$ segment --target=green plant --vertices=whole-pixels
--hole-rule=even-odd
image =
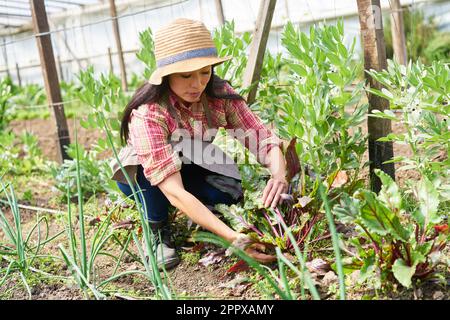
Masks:
[[[3,132],[6,128],[9,121],[8,114],[9,101],[7,101],[11,98],[12,94],[11,91],[11,87],[7,78],[5,78],[1,80],[0,85],[0,132]]]
[[[200,252],[182,252],[181,257],[181,259],[190,265],[197,265],[201,257]]]
[[[63,244],[59,244],[60,251],[76,282],[80,288],[88,297],[88,290],[93,294],[96,299],[104,299],[105,295],[101,291],[101,287],[122,276],[133,273],[131,272],[116,273],[124,253],[127,249],[129,243],[129,239],[124,246],[121,255],[117,257],[107,252],[104,248],[108,241],[114,238],[114,230],[110,229],[111,221],[111,213],[116,209],[112,207],[95,232],[88,247],[88,232],[85,226],[85,219],[84,204],[81,171],[81,165],[78,144],[76,141],[75,148],[75,173],[78,203],[79,238],[77,238],[73,224],[72,213],[72,206],[70,202],[71,196],[70,187],[66,188],[68,201],[67,205],[68,209],[66,230],[70,245],[70,251],[67,251]],[[105,280],[99,280],[96,268],[96,259],[102,255],[109,257],[115,261],[116,265],[113,275]]]
[[[96,115],[96,112],[102,111],[104,116],[109,125],[115,148],[121,147],[120,134],[120,121],[122,110],[127,103],[129,98],[125,92],[121,89],[121,83],[119,78],[111,74],[107,75],[101,74],[99,80],[95,79],[93,66],[89,66],[86,71],[81,71],[78,77],[82,88],[77,97],[90,109],[86,119],[81,119],[80,123],[84,128],[100,130],[106,137],[105,130],[101,121]],[[109,150],[108,141],[104,138],[99,138],[94,147],[97,153]]]
[[[139,36],[141,47],[139,51],[136,56],[139,60],[143,62],[145,68],[142,76],[145,79],[149,79],[152,73],[156,68],[156,61],[154,51],[154,44],[152,32],[150,28],[149,28],[139,33]]]
[[[443,32],[431,40],[425,50],[424,55],[428,62],[437,61],[444,63],[450,63],[450,32]]]
[[[78,144],[70,144],[67,150],[67,154],[73,159],[69,160],[64,160],[63,165],[55,164],[50,168],[52,175],[55,180],[55,187],[61,191],[62,191],[65,196],[69,187],[70,194],[76,194],[77,190],[77,184],[76,180],[77,166],[76,155],[79,154],[79,169],[83,178],[82,192],[85,197],[102,192],[108,192],[111,197],[118,193],[117,185],[109,178],[113,175],[111,169],[107,160],[97,160],[98,154],[97,149],[93,149],[88,151],[84,149],[84,147]]]
[[[425,52],[432,41],[436,39],[441,39],[441,34],[438,30],[435,18],[431,16],[426,19],[425,14],[422,10],[412,9],[407,10],[403,11],[403,20],[406,44],[408,61],[409,60],[415,61],[420,60],[425,63],[432,63],[433,60],[428,60]],[[384,30],[386,49],[386,55],[388,59],[393,59],[393,50],[391,26],[391,19],[387,18],[382,20],[385,21]]]
[[[45,245],[58,237],[61,233],[55,235],[50,237],[48,221],[47,217],[37,215],[36,222],[26,236],[23,230],[22,225],[21,216],[17,200],[13,187],[9,184],[5,184],[0,177],[0,194],[6,196],[7,200],[6,202],[13,218],[12,224],[0,205],[0,227],[5,236],[4,241],[0,242],[0,261],[5,260],[8,264],[6,268],[0,267],[0,274],[4,274],[0,281],[0,288],[12,274],[18,272],[31,300],[31,292],[28,280],[33,272],[51,276],[47,273],[33,267],[33,265],[37,260],[47,256],[42,256],[41,252]],[[37,239],[36,243],[31,242],[34,234]]]
[[[227,61],[215,68],[215,71],[218,76],[224,79],[232,79],[234,87],[242,87],[243,76],[247,62],[247,56],[246,51],[251,41],[251,32],[246,32],[238,37],[235,32],[235,25],[234,21],[228,21],[222,26],[214,30],[213,37],[214,42],[218,51],[218,55],[222,57],[227,56],[231,56],[234,58]],[[245,92],[243,91],[239,93]]]
[[[400,144],[406,144],[411,152],[411,156],[396,156],[390,161],[401,164],[398,170],[415,170],[432,182],[439,178],[445,181],[440,191],[448,195],[448,180],[450,176],[450,161],[448,155],[450,144],[450,132],[448,123],[450,118],[450,68],[441,62],[435,62],[430,66],[425,66],[419,62],[403,66],[389,59],[387,70],[376,72],[372,70],[367,72],[384,86],[382,90],[368,89],[370,93],[375,94],[388,100],[390,104],[390,108],[401,112],[397,114],[390,110],[381,111],[375,110],[368,116],[384,118],[402,124],[406,132],[397,134],[392,133],[385,137],[378,140],[383,141],[389,141]]]
[[[45,172],[49,163],[42,156],[42,152],[38,145],[38,141],[37,137],[28,132],[25,132],[18,137],[13,132],[3,132],[0,136],[0,172],[18,175],[27,175],[33,172]]]
[[[367,89],[370,93],[387,99],[390,104],[390,109],[399,110],[398,114],[388,109],[383,112],[375,110],[369,116],[378,117],[401,123],[405,128],[404,132],[396,134],[392,133],[378,141],[389,141],[409,146],[411,156],[398,156],[388,161],[399,163],[398,171],[405,170],[415,170],[419,175],[418,181],[407,180],[402,189],[384,173],[376,171],[384,186],[379,195],[366,190],[360,190],[342,200],[340,205],[335,207],[335,212],[343,222],[357,224],[364,237],[351,242],[358,252],[358,261],[352,261],[361,267],[362,277],[361,282],[371,278],[376,279],[375,286],[379,287],[393,276],[405,287],[410,287],[413,278],[423,278],[433,274],[441,254],[448,242],[448,226],[445,222],[444,217],[448,211],[450,196],[449,190],[450,164],[448,157],[450,135],[447,121],[450,112],[449,97],[450,72],[449,67],[440,62],[435,62],[430,66],[426,66],[419,62],[403,66],[394,61],[389,60],[387,70],[377,72],[373,70],[367,72],[385,87],[381,90]]]
[[[354,55],[354,42],[349,50],[342,44],[344,33],[342,20],[336,26],[310,27],[309,36],[302,32],[296,31],[291,23],[287,24],[283,32],[282,42],[289,54],[286,63],[292,71],[288,80],[295,85],[287,91],[284,101],[280,108],[281,114],[276,124],[281,136],[287,139],[295,137],[297,141],[296,149],[302,166],[302,174],[305,179],[302,183],[302,195],[312,188],[314,197],[317,186],[314,181],[317,175],[322,176],[327,183],[327,193],[338,175],[342,171],[352,172],[345,186],[351,189],[356,188],[362,183],[357,178],[361,168],[362,156],[366,149],[366,137],[358,126],[364,121],[368,105],[360,102],[364,93],[362,81],[353,85],[358,76],[358,66],[349,67]],[[309,175],[304,173],[307,166],[318,170]]]
[[[376,173],[381,180],[383,185],[378,195],[370,191],[362,189],[357,191],[351,196],[344,196],[339,205],[334,206],[334,212],[341,222],[348,224],[356,225],[361,235],[349,241],[348,245],[356,254],[347,267],[351,269],[361,269],[360,282],[371,280],[376,289],[387,284],[386,280],[392,280],[392,276],[405,287],[410,287],[413,278],[424,278],[432,274],[435,268],[440,261],[441,255],[449,240],[448,225],[443,224],[444,216],[437,211],[441,200],[438,193],[439,181],[433,183],[425,177],[415,184],[413,191],[415,200],[415,207],[407,206],[399,187],[388,175],[377,169]]]

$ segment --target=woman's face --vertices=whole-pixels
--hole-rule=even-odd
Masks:
[[[169,75],[169,85],[172,91],[184,102],[191,103],[200,101],[201,95],[205,89],[210,79],[212,66],[206,66],[206,67],[199,69],[195,71],[184,73],[177,73]]]

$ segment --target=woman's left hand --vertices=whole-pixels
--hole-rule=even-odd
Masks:
[[[288,188],[288,184],[285,178],[286,177],[276,177],[272,176],[272,177],[268,182],[263,192],[263,196],[262,200],[265,207],[269,207],[270,205],[273,209],[274,208],[276,207],[280,199],[281,194],[286,192]]]

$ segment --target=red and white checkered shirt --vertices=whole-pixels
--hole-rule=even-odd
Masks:
[[[164,106],[158,103],[145,104],[131,112],[129,127],[129,144],[133,146],[140,162],[144,169],[144,174],[151,184],[155,186],[174,173],[181,169],[182,163],[178,153],[174,151],[169,141],[172,134],[177,129],[186,129],[193,138],[196,127],[192,125],[195,121],[202,123],[202,133],[195,132],[196,136],[203,133],[208,129],[207,118],[201,103],[194,103],[187,107],[180,103],[175,94],[170,89],[169,102],[177,112],[182,128],[179,128],[177,121]],[[225,103],[225,99],[216,99],[207,97],[209,110],[215,128],[223,127],[227,129],[241,129],[250,135],[243,141],[248,148],[248,141],[257,141],[257,152],[251,151],[256,154],[267,154],[274,145],[280,145],[281,141],[274,133],[265,126],[259,117],[252,112],[243,100],[229,100],[229,103]],[[237,93],[227,84],[224,91],[230,95]]]

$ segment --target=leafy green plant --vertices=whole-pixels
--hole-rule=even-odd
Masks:
[[[387,70],[376,72],[372,70],[367,72],[384,86],[383,90],[368,89],[369,92],[385,98],[389,101],[391,110],[380,111],[375,109],[370,116],[384,118],[399,123],[405,127],[404,132],[397,134],[393,133],[379,140],[408,145],[412,156],[395,156],[391,161],[401,164],[398,170],[415,170],[432,182],[439,178],[445,181],[440,192],[444,192],[448,196],[448,181],[450,174],[450,161],[448,155],[450,144],[449,118],[450,114],[450,108],[449,104],[450,98],[450,68],[441,62],[435,62],[430,66],[425,66],[419,62],[403,66],[389,59]],[[391,109],[401,111],[395,114]]]
[[[47,103],[46,93],[45,92],[45,88],[37,84],[28,84],[21,87],[17,86],[13,86],[12,92],[14,96],[11,100],[12,103],[17,106],[32,106],[43,105]]]
[[[379,287],[394,276],[404,287],[410,287],[414,278],[424,278],[433,274],[437,265],[440,261],[439,257],[448,243],[448,227],[444,218],[448,211],[450,196],[449,180],[450,166],[448,155],[450,136],[447,121],[450,110],[448,105],[449,97],[450,72],[448,66],[436,61],[430,66],[426,66],[419,62],[403,66],[389,59],[387,70],[377,72],[373,70],[367,72],[384,86],[382,90],[366,89],[371,93],[387,99],[391,108],[382,112],[375,110],[369,116],[378,117],[398,122],[404,127],[404,132],[392,134],[378,140],[408,145],[411,156],[396,156],[389,161],[399,163],[398,171],[407,170],[418,172],[418,180],[407,180],[402,189],[389,177],[380,171],[376,172],[384,184],[379,195],[366,190],[359,190],[350,197],[344,198],[335,210],[341,221],[358,225],[364,235],[363,239],[355,239],[351,244],[357,251],[359,261],[354,263],[361,267],[362,281],[372,278],[376,279],[375,286]],[[391,109],[401,111],[394,113]]]
[[[429,181],[426,177],[416,183],[413,192],[416,205],[412,208],[405,203],[403,195],[398,186],[388,175],[377,169],[376,173],[382,181],[383,185],[379,195],[364,189],[358,190],[351,196],[344,196],[339,205],[334,206],[334,212],[341,222],[356,226],[361,234],[350,241],[348,245],[356,254],[347,268],[361,270],[360,282],[371,280],[374,286],[378,288],[387,284],[386,280],[393,280],[392,276],[405,287],[410,287],[414,278],[424,278],[432,274],[440,260],[441,255],[449,240],[448,225],[444,224],[444,216],[438,213],[440,197],[437,191],[439,186]]]
[[[135,56],[141,61],[142,61],[145,67],[142,77],[145,79],[149,79],[152,73],[156,68],[156,61],[154,51],[154,44],[152,32],[150,28],[149,28],[139,33],[139,36],[141,47],[139,51]]]
[[[83,146],[78,144],[70,144],[67,150],[67,154],[73,159],[69,160],[65,159],[62,165],[54,164],[51,168],[52,175],[55,180],[55,187],[61,191],[66,195],[69,188],[71,194],[76,194],[77,190],[76,173],[77,175],[77,164],[76,155],[78,152],[79,160],[79,169],[83,178],[82,193],[86,197],[102,192],[108,192],[111,196],[118,193],[116,184],[110,178],[112,173],[108,160],[97,160],[98,156],[98,153],[96,149],[88,150],[90,151],[85,150]]]
[[[227,61],[215,68],[215,71],[218,76],[224,79],[228,79],[232,80],[235,87],[242,87],[243,77],[248,58],[246,52],[247,49],[251,41],[251,32],[246,32],[240,36],[237,36],[235,30],[235,25],[234,21],[228,21],[222,26],[214,30],[213,37],[214,42],[218,51],[218,55],[222,57],[231,56],[234,58]]]
[[[113,138],[114,144],[117,148],[121,146],[120,137],[120,120],[122,110],[127,103],[129,98],[125,92],[121,89],[121,84],[120,79],[112,74],[105,75],[101,74],[98,80],[94,77],[94,70],[92,66],[81,72],[78,76],[82,89],[78,94],[78,98],[89,107],[94,109],[89,112],[87,118],[80,120],[80,124],[87,129],[93,129],[100,130],[106,136],[103,125],[96,115],[96,112],[102,111],[109,124]],[[94,147],[98,153],[105,151],[110,150],[107,142],[105,138],[99,138],[97,143]],[[103,95],[99,94],[100,91]]]
[[[3,132],[6,128],[9,120],[8,117],[8,108],[9,104],[8,101],[12,95],[11,92],[11,87],[7,78],[4,78],[0,83],[0,132]]]
[[[12,185],[4,183],[0,177],[0,194],[6,196],[6,201],[13,219],[12,224],[7,217],[7,213],[2,210],[2,206],[0,206],[0,227],[4,234],[5,239],[0,244],[0,260],[6,260],[8,264],[6,268],[0,268],[0,274],[4,274],[0,281],[0,287],[5,283],[9,276],[17,272],[28,293],[29,298],[31,299],[31,292],[29,284],[27,280],[33,272],[43,274],[49,277],[49,275],[33,267],[36,261],[42,257],[41,252],[45,245],[62,234],[60,233],[50,237],[49,232],[48,217],[37,215],[36,222],[26,236],[22,227],[22,221],[17,199]],[[36,243],[32,243],[32,236],[36,235]]]
[[[279,223],[280,219],[284,221],[289,227],[294,236],[296,245],[301,246],[315,224],[321,219],[320,215],[315,215],[309,211],[308,203],[308,199],[303,199],[303,205],[292,206],[292,202],[281,206],[279,210],[267,210],[261,201],[266,182],[271,173],[267,169],[257,162],[255,156],[251,153],[238,141],[227,135],[226,129],[220,128],[213,143],[234,159],[237,164],[241,175],[244,194],[244,198],[242,203],[229,206],[222,204],[215,205],[216,210],[223,214],[230,224],[236,231],[249,233],[256,237],[261,241],[280,247],[283,251],[293,251],[293,244],[287,234]],[[295,154],[295,150],[289,151]]]
[[[342,44],[344,35],[343,22],[341,21],[335,26],[311,27],[308,35],[295,29],[291,23],[287,24],[282,35],[282,42],[290,56],[285,60],[291,71],[290,80],[294,85],[286,94],[284,101],[280,108],[281,114],[276,122],[276,126],[281,136],[287,139],[295,137],[297,141],[296,149],[302,166],[302,174],[305,179],[302,183],[302,194],[312,190],[310,197],[314,198],[317,188],[315,176],[321,176],[327,183],[327,193],[341,171],[351,172],[345,186],[350,189],[357,188],[362,182],[357,178],[362,165],[362,156],[366,149],[366,137],[358,126],[364,121],[368,105],[361,102],[363,93],[363,82],[355,83],[358,76],[358,67],[355,65],[349,70],[350,63],[354,55],[354,42],[349,50]],[[318,169],[310,175],[304,173],[307,167]],[[331,198],[337,196],[332,193]]]
[[[26,175],[31,173],[40,171],[45,172],[49,163],[42,156],[42,152],[38,145],[38,141],[37,137],[28,132],[25,132],[18,137],[13,132],[4,132],[0,137],[0,172],[21,175]]]
[[[66,187],[68,203],[67,220],[66,230],[70,245],[68,250],[61,244],[58,245],[63,258],[70,270],[77,284],[87,297],[89,291],[93,294],[96,299],[103,299],[107,297],[102,292],[102,287],[106,285],[112,281],[125,275],[139,273],[139,271],[127,271],[116,274],[123,256],[128,249],[129,244],[131,237],[131,233],[124,245],[121,244],[122,248],[121,254],[117,257],[106,250],[106,246],[110,240],[117,240],[115,232],[111,226],[111,215],[120,203],[109,209],[104,220],[99,221],[99,225],[95,231],[93,236],[89,241],[88,237],[89,233],[85,225],[85,217],[83,193],[83,181],[81,175],[81,164],[78,145],[76,142],[75,147],[75,161],[76,166],[75,171],[76,187],[78,202],[79,237],[76,236],[75,228],[73,224],[71,197],[70,187]],[[96,269],[96,260],[102,255],[111,258],[116,264],[113,274],[106,279],[101,280]]]
[[[443,32],[438,35],[432,39],[425,50],[424,54],[428,62],[437,61],[444,63],[450,63],[450,32]]]
[[[444,52],[450,50],[450,43],[441,40],[445,39],[444,34],[445,33],[439,32],[437,22],[434,16],[426,17],[424,11],[417,9],[410,9],[403,11],[403,20],[406,44],[408,60],[412,60],[414,62],[419,60],[423,63],[427,63],[431,64],[438,57],[431,54],[432,47],[436,48],[436,42],[440,42]],[[386,49],[386,55],[388,59],[393,59],[393,44],[391,28],[391,18],[387,18],[382,20],[387,22],[384,25],[384,30]],[[448,60],[448,55],[441,57]]]

